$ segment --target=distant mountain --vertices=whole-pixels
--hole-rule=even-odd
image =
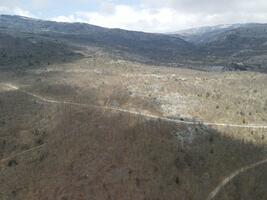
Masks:
[[[241,26],[245,26],[248,24],[226,24],[224,25],[208,26],[196,28],[187,29],[183,30],[173,33],[171,33],[181,37],[187,41],[190,42],[197,44],[206,42],[210,39],[218,34],[222,33],[228,30],[230,30],[241,27]]]
[[[160,63],[178,63],[194,53],[194,45],[191,44],[177,37],[163,34],[156,34],[123,30],[119,29],[109,29],[82,23],[61,23],[49,21],[45,21],[22,17],[3,15],[0,18],[0,32],[4,32],[7,34],[14,33],[19,36],[22,33],[32,34],[36,36],[45,38],[51,40],[51,39],[56,40],[68,45],[83,47],[98,47],[116,54],[135,60],[140,60],[145,62]]]
[[[44,64],[59,62],[65,62],[85,56],[89,56],[99,51],[101,51],[115,59],[124,59],[138,62],[177,67],[191,68],[201,70],[249,70],[267,72],[267,24],[255,24],[257,23],[244,24],[222,25],[210,27],[205,27],[180,31],[172,34],[160,34],[148,33],[118,29],[110,29],[82,23],[61,23],[34,19],[17,16],[0,15],[0,68],[12,66],[18,67],[37,66]]]
[[[230,69],[255,70],[266,71],[267,57],[267,24],[248,23],[250,24],[243,24],[223,25],[211,27],[205,27],[194,29],[185,30],[179,32],[179,37],[181,37],[185,40],[195,45],[199,48],[206,54],[205,63],[216,63],[225,66],[226,69]]]
[[[81,58],[81,55],[75,52],[73,48],[65,44],[54,39],[50,39],[30,34],[24,33],[17,34],[11,33],[0,32],[0,68],[8,68],[11,66],[18,68],[24,67],[26,66],[30,67],[35,65],[39,66],[43,64],[48,65],[52,63],[59,63],[68,61],[74,59]]]

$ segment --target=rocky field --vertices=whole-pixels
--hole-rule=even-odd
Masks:
[[[267,74],[253,72],[203,72],[186,69],[170,68],[140,64],[124,60],[114,59],[100,52],[92,56],[63,63],[58,63],[22,70],[0,70],[0,199],[7,200],[15,199],[66,200],[78,199],[85,200],[127,199],[160,200],[173,199],[190,200],[201,199],[235,200],[239,199],[250,200],[260,200],[267,199],[266,185],[267,175],[267,140],[266,136],[267,112]]]

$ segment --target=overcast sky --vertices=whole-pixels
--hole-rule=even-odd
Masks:
[[[253,22],[267,23],[267,0],[105,0],[17,0],[0,0],[0,14],[13,14],[37,18],[67,22],[84,22],[96,25],[113,28],[119,28],[151,32],[171,32],[187,28],[211,25]]]

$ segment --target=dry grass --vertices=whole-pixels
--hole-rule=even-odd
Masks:
[[[129,114],[92,108],[80,108],[75,106],[46,104],[15,90],[11,91],[0,85],[0,157],[4,158],[45,143],[44,147],[7,161],[1,164],[0,173],[0,199],[83,199],[112,199],[116,200],[157,199],[182,199],[186,200],[205,199],[214,187],[225,177],[237,169],[266,157],[266,131],[235,128],[221,128],[216,130],[202,125],[180,125],[160,120],[150,120]],[[99,105],[108,105],[135,110],[140,110],[164,116],[193,118],[205,121],[217,122],[244,123],[267,123],[266,104],[266,75],[254,73],[210,73],[187,70],[149,66],[97,57],[93,59],[85,59],[67,64],[55,66],[51,65],[46,69],[30,70],[19,76],[10,72],[0,75],[1,81],[15,83],[24,89],[50,98]],[[225,191],[219,194],[218,199],[266,199],[266,165],[243,174],[226,187]]]

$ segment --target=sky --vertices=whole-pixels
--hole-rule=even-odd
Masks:
[[[19,15],[29,17],[62,22],[82,22],[110,28],[118,28],[149,32],[158,32],[160,33],[173,32],[189,28],[222,24],[245,23],[250,22],[267,23],[267,0],[0,0],[0,14],[4,14]]]

